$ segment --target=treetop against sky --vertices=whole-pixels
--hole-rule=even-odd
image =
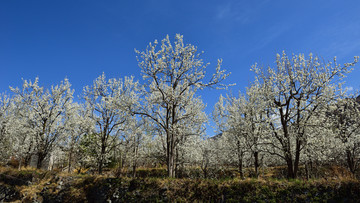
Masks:
[[[176,33],[184,34],[184,43],[197,46],[199,51],[205,51],[201,57],[205,63],[210,62],[208,71],[215,71],[218,58],[223,59],[223,68],[232,73],[224,82],[228,84],[236,83],[237,85],[230,88],[231,92],[243,91],[255,77],[249,68],[254,64],[275,66],[275,55],[285,49],[287,53],[314,53],[326,61],[337,55],[339,63],[347,62],[360,53],[360,1],[327,1],[323,0],[313,1],[271,1],[267,0],[251,1],[226,0],[222,1],[172,1],[162,0],[140,1],[24,1],[0,1],[0,8],[0,92],[10,92],[8,86],[16,87],[22,84],[21,78],[34,80],[38,75],[41,85],[48,86],[58,83],[67,77],[75,90],[75,95],[81,94],[83,87],[92,83],[93,80],[104,72],[108,78],[115,78],[134,75],[136,80],[142,81],[134,49],[145,50],[148,43],[165,38],[167,34],[173,42]],[[220,94],[227,94],[225,91],[211,89],[199,92],[207,106],[205,111],[210,114]],[[359,89],[360,70],[356,69],[346,78],[348,89]]]

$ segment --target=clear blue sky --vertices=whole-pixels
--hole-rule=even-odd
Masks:
[[[81,93],[83,86],[91,84],[93,80],[103,72],[109,77],[121,77],[132,74],[140,80],[140,70],[137,65],[134,49],[144,50],[149,42],[162,39],[168,34],[172,40],[176,33],[183,34],[185,42],[196,45],[200,51],[204,51],[203,60],[211,63],[208,72],[214,70],[218,58],[223,58],[223,67],[233,73],[226,82],[238,84],[231,89],[234,93],[245,88],[253,79],[254,75],[249,70],[252,64],[274,65],[275,54],[285,50],[289,53],[306,53],[313,52],[326,60],[337,56],[340,63],[352,61],[354,55],[360,55],[360,1],[303,0],[299,1],[281,0],[276,1],[264,0],[217,0],[192,1],[184,0],[179,1],[163,0],[126,1],[60,0],[43,1],[13,0],[1,0],[0,8],[0,92],[9,91],[8,86],[22,86],[21,78],[33,80],[37,75],[40,79],[40,84],[46,86],[58,83],[64,78],[68,77],[77,95]],[[208,90],[201,93],[204,101],[208,105],[206,111],[210,113],[220,94],[226,94],[226,91]],[[360,85],[360,65],[347,79],[347,86],[359,89]],[[210,128],[207,133],[214,134]]]

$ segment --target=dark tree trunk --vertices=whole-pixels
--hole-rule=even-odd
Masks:
[[[38,155],[37,164],[37,169],[40,169],[42,166],[44,160],[46,156],[46,154],[42,152],[38,152],[37,155]]]
[[[23,163],[24,167],[25,167],[29,166],[32,155],[31,154],[27,154],[24,159],[24,165]]]
[[[135,179],[136,175],[136,163],[134,163],[133,166],[133,172],[132,170],[133,173],[132,175]]]
[[[82,163],[81,163],[77,172],[77,174],[80,174],[82,169]]]
[[[257,151],[255,152],[254,153],[254,163],[255,173],[255,177],[258,178],[259,173],[258,172],[258,168],[260,164],[259,163],[258,157],[259,155]]]
[[[103,171],[104,158],[106,151],[106,134],[102,139],[101,150],[100,159],[98,165],[98,173],[101,175]],[[104,132],[106,130],[105,128]]]
[[[174,173],[173,177],[175,177],[179,174],[178,173],[180,167],[179,164],[180,166],[179,160],[179,156],[178,149],[177,147],[175,151],[174,166]]]
[[[238,165],[238,169],[240,174],[240,178],[244,178],[243,169],[242,157],[241,159],[240,157]]]
[[[206,179],[208,175],[207,164],[206,162],[205,166],[202,166],[202,170],[204,175],[205,180]]]
[[[72,172],[71,171],[72,163],[72,149],[69,153],[68,162],[68,173]]]
[[[136,173],[137,163],[137,150],[135,146],[134,151],[135,157],[134,158],[132,166],[133,169],[132,170],[133,174],[131,175],[134,177],[136,177]]]
[[[100,159],[98,165],[98,173],[101,175],[103,171],[103,166],[105,151],[105,147],[103,143],[102,145],[101,153],[100,155]]]
[[[168,159],[168,175],[170,178],[174,178],[175,176],[175,157],[173,153],[170,153]]]
[[[355,162],[354,157],[350,150],[346,150],[347,157],[347,161],[348,167],[350,171],[354,176],[355,173]]]
[[[290,154],[289,154],[285,156],[287,164],[288,179],[292,179],[296,178],[295,174],[294,173],[293,161]]]
[[[102,169],[103,161],[102,157],[101,156],[98,166],[98,172],[101,176],[102,172],[103,168]]]
[[[297,139],[296,144],[295,160],[294,165],[294,177],[292,178],[296,178],[297,176],[298,169],[299,167],[300,156],[301,148],[300,150],[301,146],[301,142],[298,140]]]
[[[167,137],[168,137],[167,144],[167,161],[168,177],[173,178],[175,177],[175,155],[174,136],[169,133]]]
[[[26,167],[29,165],[32,155],[31,151],[33,142],[31,141],[26,153],[25,152],[24,162],[23,164],[25,168]]]
[[[18,170],[21,170],[23,159],[21,157],[19,160]]]
[[[238,168],[240,175],[241,179],[242,178],[244,177],[243,170],[243,152],[240,146],[240,141],[238,141],[237,144],[238,161]]]

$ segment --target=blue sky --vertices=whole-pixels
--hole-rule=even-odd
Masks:
[[[83,87],[89,84],[104,71],[108,77],[122,77],[126,75],[133,75],[141,81],[140,69],[137,65],[135,49],[144,50],[149,42],[162,39],[168,34],[172,40],[176,33],[184,34],[184,42],[196,45],[200,51],[204,51],[203,60],[210,63],[208,74],[214,70],[218,58],[223,58],[223,67],[232,73],[226,82],[238,84],[230,90],[235,93],[239,90],[243,90],[253,80],[254,74],[248,69],[256,62],[261,65],[274,65],[275,54],[284,50],[288,53],[306,53],[312,52],[327,60],[337,55],[339,63],[352,62],[354,55],[360,55],[360,1],[303,0],[299,1],[280,0],[276,1],[264,0],[224,0],[220,1],[210,0],[199,1],[191,0],[174,1],[166,0],[129,1],[57,0],[52,1],[2,0],[0,4],[0,92],[9,91],[8,86],[22,86],[21,78],[33,80],[38,75],[41,85],[47,86],[58,83],[66,77],[71,81],[76,95],[81,93]],[[227,94],[223,90],[207,90],[200,93],[207,106],[206,111],[210,113],[220,94]],[[346,85],[355,89],[360,89],[360,66],[348,76]],[[214,134],[210,127],[207,133]]]

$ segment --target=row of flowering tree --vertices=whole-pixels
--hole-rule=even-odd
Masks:
[[[220,69],[221,60],[209,81],[204,81],[206,66],[202,61],[196,47],[184,44],[182,36],[177,34],[173,45],[167,36],[157,48],[158,42],[150,43],[145,51],[136,51],[144,81],[142,85],[132,77],[126,77],[122,79],[111,78],[107,79],[104,73],[95,80],[92,85],[85,87],[79,103],[73,101],[73,91],[67,78],[57,86],[53,86],[49,89],[39,86],[38,77],[33,82],[25,80],[22,88],[10,88],[13,93],[11,99],[6,95],[2,96],[1,103],[2,107],[1,112],[2,121],[1,126],[2,159],[16,157],[20,162],[19,167],[28,165],[32,157],[36,156],[36,167],[41,168],[45,159],[53,159],[62,156],[67,157],[69,171],[73,167],[72,163],[89,164],[96,163],[97,171],[101,174],[106,163],[116,157],[121,159],[121,163],[130,160],[135,172],[137,158],[141,152],[150,156],[145,146],[150,146],[154,136],[162,144],[161,156],[165,158],[169,177],[175,177],[175,170],[180,152],[180,147],[193,136],[199,136],[203,134],[207,117],[204,112],[205,105],[197,94],[198,90],[209,87],[225,87],[221,82],[228,76]],[[126,158],[130,153],[132,157]]]
[[[321,145],[321,132],[327,132],[330,140],[331,133],[335,133],[332,144],[336,143],[336,138],[341,138],[343,143],[350,142],[352,147],[359,140],[349,138],[352,133],[357,135],[360,133],[357,120],[360,104],[353,99],[339,100],[345,93],[342,89],[343,79],[357,61],[357,56],[354,62],[342,65],[336,64],[336,57],[333,62],[324,62],[311,54],[307,58],[302,54],[289,57],[284,53],[276,56],[276,68],[270,67],[265,68],[254,65],[252,69],[256,74],[256,78],[244,95],[240,94],[238,98],[229,95],[225,98],[221,97],[215,108],[214,115],[219,127],[229,135],[235,137],[238,142],[245,144],[244,148],[238,145],[236,146],[244,149],[253,155],[255,175],[258,176],[259,158],[259,153],[265,153],[276,156],[282,160],[287,166],[288,178],[296,178],[298,172],[301,159],[306,159],[304,152],[311,153],[317,153],[315,148]],[[352,155],[356,152],[348,147],[346,150],[350,169],[354,173],[355,164],[353,160],[358,160]],[[331,128],[335,130],[330,133],[326,130]],[[320,153],[316,154],[317,158],[321,157]]]
[[[66,79],[59,84],[47,89],[40,86],[38,78],[33,81],[24,80],[22,88],[10,88],[11,94],[2,94],[0,98],[0,161],[5,164],[10,158],[17,159],[19,168],[29,165],[33,159],[37,168],[45,167],[64,167],[70,172],[74,169],[89,168],[95,169],[101,174],[106,167],[116,164],[118,168],[130,167],[135,177],[137,166],[166,165],[169,177],[176,177],[179,170],[187,166],[201,168],[206,178],[209,174],[209,168],[236,166],[243,177],[243,167],[254,166],[254,177],[259,175],[261,167],[269,165],[287,165],[288,178],[296,178],[300,165],[304,164],[310,171],[313,163],[330,161],[342,155],[346,157],[345,162],[353,174],[358,168],[360,140],[359,101],[346,95],[342,87],[345,75],[349,73],[357,61],[342,65],[337,64],[335,60],[331,62],[324,62],[311,54],[306,58],[302,54],[289,57],[284,53],[276,57],[276,66],[268,68],[253,66],[256,77],[246,91],[236,96],[229,94],[225,97],[221,96],[213,111],[213,117],[218,127],[220,134],[212,138],[205,136],[205,130],[208,117],[204,111],[205,105],[197,92],[205,88],[213,88],[226,89],[227,85],[222,82],[230,75],[221,69],[220,59],[212,75],[205,74],[209,64],[203,62],[197,48],[190,44],[184,44],[182,35],[176,35],[174,44],[167,37],[160,42],[150,43],[144,51],[136,51],[138,62],[143,78],[143,82],[136,81],[134,77],[114,78],[107,79],[104,73],[94,80],[93,84],[85,87],[78,102],[74,101],[70,82]]]

